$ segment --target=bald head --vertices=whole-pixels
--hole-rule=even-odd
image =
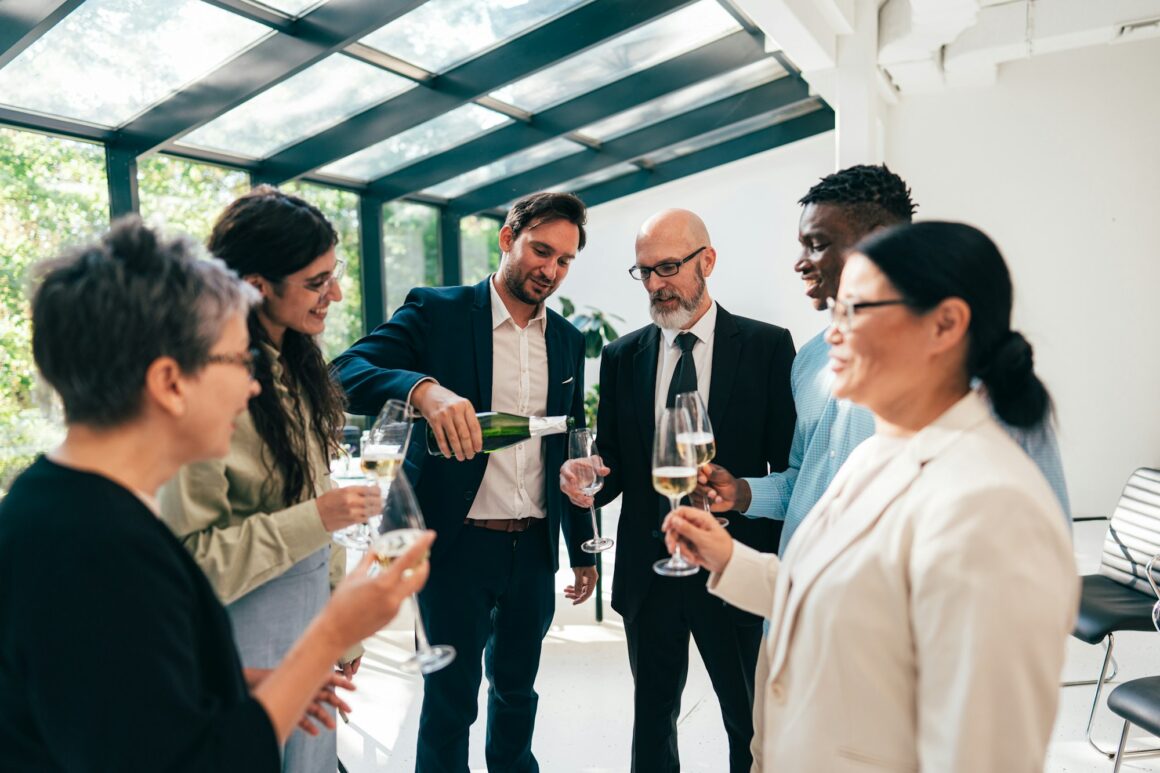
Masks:
[[[667,209],[653,215],[642,225],[637,235],[636,244],[639,253],[643,243],[655,243],[659,242],[672,245],[684,244],[691,250],[702,246],[710,247],[711,243],[707,228],[701,218],[691,211],[683,209]]]

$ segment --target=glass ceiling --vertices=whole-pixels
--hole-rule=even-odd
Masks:
[[[423,5],[361,40],[366,45],[434,73],[443,72],[489,50],[502,41],[514,37],[579,6],[591,0],[448,0],[430,0]]]
[[[693,5],[629,32],[547,69],[493,92],[490,96],[529,112],[536,112],[696,48],[741,28],[738,22],[714,0],[701,0]]]
[[[797,73],[782,55],[764,50],[772,43],[733,10],[729,0],[695,0],[634,6],[635,14],[595,13],[583,7],[598,0],[429,0],[392,19],[388,0],[343,0],[342,14],[322,0],[84,0],[59,21],[50,16],[55,3],[43,3],[42,20],[33,11],[9,17],[24,26],[0,37],[0,114],[2,121],[24,128],[107,142],[140,155],[158,151],[233,166],[275,183],[297,178],[391,198],[412,195],[443,200],[465,212],[482,202],[478,190],[572,156],[584,161],[563,168],[597,170],[554,187],[575,191],[659,164],[826,106],[809,96],[799,78],[787,79],[763,114],[740,123],[721,108],[718,131],[673,142],[682,124],[669,122],[650,148],[651,127],[693,110],[712,110],[720,101]],[[628,164],[603,153],[603,145],[632,133],[632,148],[649,150]],[[561,34],[549,51],[533,30],[563,18],[560,29],[584,29],[583,42]],[[502,52],[479,66],[442,75],[494,50]],[[282,18],[309,18],[317,12],[321,21],[312,26],[287,24]],[[590,99],[592,91],[622,80],[626,85]],[[410,127],[406,110],[418,110],[427,120]],[[473,140],[471,155],[454,151]],[[438,100],[439,110],[428,109],[427,96]],[[313,32],[296,38],[300,26]]]
[[[118,127],[187,84],[203,76],[270,33],[269,28],[198,0],[88,0],[0,71],[0,103],[49,115],[62,116],[105,127]]]

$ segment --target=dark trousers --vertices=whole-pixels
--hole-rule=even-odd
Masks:
[[[689,638],[692,634],[719,701],[729,744],[729,770],[733,773],[748,773],[753,762],[750,751],[755,669],[763,632],[760,621],[742,622],[739,613],[705,590],[705,572],[686,578],[654,577],[640,611],[625,627],[631,669],[634,679],[634,722],[632,746],[632,773],[677,773],[680,769],[677,739],[677,722],[688,669]]]
[[[509,773],[538,772],[539,768],[531,747],[538,696],[533,687],[540,660],[542,641],[554,616],[554,578],[545,524],[539,521],[522,533],[504,533],[464,525],[450,547],[431,568],[430,578],[419,599],[430,642],[455,646],[458,655],[451,665],[426,677],[420,719],[416,770],[420,773],[467,773],[469,729],[477,717],[479,684],[484,671],[488,680],[486,758],[489,771]]]

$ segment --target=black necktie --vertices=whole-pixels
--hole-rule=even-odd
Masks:
[[[674,407],[676,394],[697,391],[698,386],[696,369],[692,350],[698,339],[695,335],[689,332],[684,332],[677,335],[676,342],[681,350],[681,354],[672,377],[667,394],[666,407],[670,408]]]

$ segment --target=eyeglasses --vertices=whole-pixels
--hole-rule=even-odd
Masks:
[[[907,301],[900,299],[893,299],[874,301],[853,301],[847,302],[839,301],[833,298],[827,298],[827,305],[831,315],[831,325],[843,334],[848,334],[851,330],[856,313],[865,309],[895,305],[907,305]]]
[[[254,378],[256,374],[256,365],[258,360],[262,355],[261,350],[256,347],[252,347],[248,351],[244,352],[224,354],[213,354],[206,357],[205,362],[208,364],[226,364],[239,366],[245,368],[249,374],[250,378]]]
[[[330,276],[324,279],[318,279],[303,283],[291,282],[291,283],[317,293],[321,296],[325,296],[330,290],[332,286],[336,284],[344,277],[346,268],[345,260],[336,260],[335,268],[331,271]]]
[[[647,267],[636,265],[632,266],[628,270],[632,278],[643,282],[648,280],[651,274],[655,273],[661,277],[668,277],[676,275],[684,264],[690,261],[707,247],[702,246],[687,256],[678,261],[663,262],[651,267]]]

